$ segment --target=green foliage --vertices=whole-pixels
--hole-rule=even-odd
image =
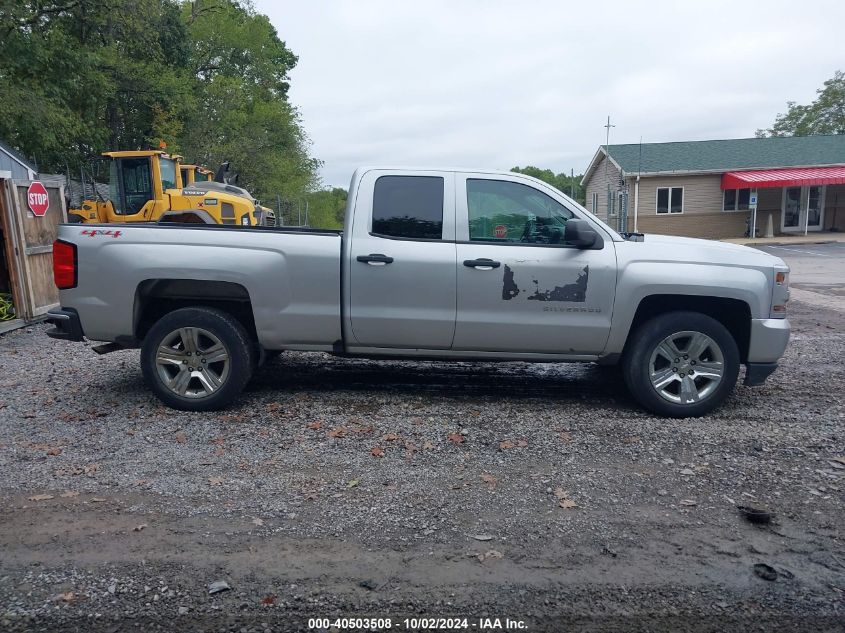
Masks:
[[[772,127],[767,129],[757,129],[756,137],[779,136],[804,136],[820,134],[845,134],[845,73],[837,70],[832,78],[824,82],[824,87],[816,91],[818,96],[810,105],[800,105],[793,102],[787,102],[787,113],[778,114]]]
[[[546,182],[565,194],[572,197],[580,204],[585,204],[585,190],[580,183],[583,174],[572,176],[562,173],[555,174],[551,169],[543,169],[532,166],[525,167],[513,167],[510,171],[530,176]]]
[[[308,157],[308,141],[296,111],[287,100],[288,73],[296,64],[297,58],[280,39],[266,16],[255,13],[250,5],[224,0],[202,0],[182,5],[183,19],[187,25],[190,70],[198,100],[186,117],[186,128],[192,132],[181,136],[179,149],[193,160],[213,167],[228,159],[240,177],[239,183],[268,204],[273,204],[276,194],[286,198],[299,195],[316,185],[316,171],[320,163]]]
[[[250,3],[233,0],[51,0],[0,0],[0,137],[37,163],[42,172],[74,172],[105,150],[157,148],[163,139],[171,151],[183,154],[187,160],[215,168],[221,161],[231,161],[242,185],[260,199],[299,195],[315,187],[318,162],[308,156],[308,141],[295,108],[287,100],[288,74],[297,61],[265,16],[257,14]]]
[[[308,203],[308,225],[314,228],[339,229],[343,227],[345,209],[348,195],[347,191],[342,188],[336,187],[334,188],[315,191],[306,195],[300,204]],[[295,223],[299,219],[295,216],[290,219],[289,223]]]

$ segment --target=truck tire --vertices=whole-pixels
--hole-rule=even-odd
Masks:
[[[175,409],[195,411],[217,410],[224,407],[236,399],[252,376],[253,361],[253,346],[246,331],[239,321],[224,311],[206,307],[181,308],[165,315],[154,324],[145,337],[141,350],[141,366],[145,381],[163,403]]]
[[[632,333],[622,360],[623,377],[632,396],[646,409],[658,415],[679,418],[703,416],[719,406],[732,392],[737,380],[740,362],[738,346],[732,335],[719,321],[701,313],[678,311],[657,316],[645,322]]]

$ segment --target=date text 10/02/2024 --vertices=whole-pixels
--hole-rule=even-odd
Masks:
[[[406,630],[474,630],[483,631],[506,630],[527,630],[527,624],[522,620],[506,618],[490,618],[486,617],[474,619],[466,618],[407,618],[396,620],[389,618],[356,618],[308,618],[308,629],[325,629],[332,628],[340,630],[389,630],[395,628]]]

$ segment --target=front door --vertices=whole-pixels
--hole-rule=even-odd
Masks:
[[[364,175],[358,188],[350,247],[349,272],[350,325],[353,341],[349,341],[350,347],[417,349],[449,349],[454,336],[456,308],[456,252],[454,224],[454,178],[451,173],[418,171],[381,173],[375,169]]]
[[[824,187],[817,186],[808,187],[807,216],[805,221],[808,230],[821,230]]]
[[[783,194],[781,231],[786,232],[803,232],[805,228],[809,231],[821,231],[823,220],[823,209],[825,188],[821,186],[810,186],[808,187],[784,187]]]
[[[458,175],[457,180],[456,212],[458,233],[457,266],[457,320],[453,350],[576,355],[592,355],[603,351],[609,334],[616,283],[616,262],[613,244],[607,236],[601,250],[581,250],[564,242],[565,223],[578,215],[533,183],[510,176]]]

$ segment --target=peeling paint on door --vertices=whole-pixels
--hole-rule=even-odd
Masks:
[[[589,276],[589,266],[585,266],[579,273],[574,283],[560,285],[556,285],[551,288],[541,288],[540,281],[536,279],[530,279],[535,286],[533,294],[527,295],[525,300],[561,302],[585,302]],[[502,300],[511,300],[524,291],[517,285],[515,271],[509,265],[505,265],[503,275]]]
[[[504,267],[503,279],[502,296],[502,300],[510,300],[517,296],[520,292],[520,290],[515,283],[513,270],[506,264]]]
[[[585,302],[589,273],[589,267],[585,266],[580,272],[578,278],[575,283],[561,286],[556,286],[550,290],[540,290],[539,281],[533,280],[536,287],[534,294],[527,297],[528,300],[549,301],[574,302]]]

